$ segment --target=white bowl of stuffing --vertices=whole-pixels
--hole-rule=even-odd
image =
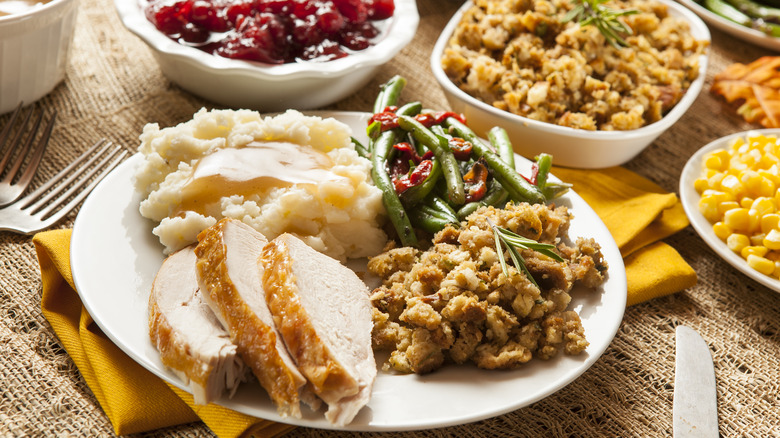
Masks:
[[[0,114],[9,112],[22,103],[28,104],[38,100],[50,92],[64,79],[75,26],[78,6],[78,0],[0,0],[0,70]]]
[[[432,52],[431,67],[453,110],[465,114],[470,127],[483,137],[492,126],[502,126],[507,130],[517,153],[532,158],[542,152],[552,154],[557,165],[578,168],[602,168],[624,164],[634,158],[677,121],[692,105],[702,88],[708,61],[709,29],[696,15],[671,0],[623,0],[607,3],[616,11],[632,11],[619,17],[617,25],[631,32],[617,32],[618,39],[609,40],[593,25],[582,26],[578,24],[584,17],[571,10],[582,4],[576,0],[560,3],[545,1],[531,3],[527,10],[513,9],[513,3],[506,0],[487,0],[478,7],[469,1],[459,9],[442,32]]]
[[[223,2],[215,0],[115,0],[115,6],[125,26],[151,48],[164,75],[185,90],[223,106],[273,112],[282,111],[289,108],[302,110],[322,107],[347,97],[367,83],[379,67],[391,59],[413,39],[419,20],[415,0],[324,0],[319,2],[284,0],[262,2],[246,0]]]

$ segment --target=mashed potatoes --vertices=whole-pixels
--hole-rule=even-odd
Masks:
[[[202,109],[188,122],[162,129],[156,124],[147,124],[141,136],[140,151],[145,158],[135,174],[135,186],[144,198],[140,205],[141,214],[159,224],[152,230],[169,253],[196,241],[199,232],[225,217],[239,219],[264,234],[269,240],[285,232],[292,233],[317,250],[337,259],[371,256],[381,252],[387,237],[380,227],[384,217],[381,191],[370,182],[370,162],[356,154],[350,138],[351,132],[348,126],[334,119],[307,116],[292,110],[274,117],[263,117],[257,112],[246,110],[208,110]]]

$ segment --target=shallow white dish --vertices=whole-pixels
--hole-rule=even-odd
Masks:
[[[222,105],[237,109],[242,108],[271,112],[280,111],[290,108],[302,110],[324,106],[342,99],[363,87],[374,75],[377,69],[392,58],[413,39],[419,23],[419,17],[415,0],[395,0],[395,15],[382,23],[379,39],[373,46],[340,59],[324,62],[301,62],[278,65],[270,65],[226,58],[206,53],[202,50],[177,43],[161,32],[145,17],[140,0],[114,0],[115,7],[124,25],[150,47],[164,75],[170,80],[188,91]]]
[[[553,154],[555,165],[577,168],[604,168],[624,164],[636,156],[678,120],[686,112],[696,99],[704,84],[708,60],[708,54],[701,56],[699,75],[676,106],[659,121],[635,130],[625,131],[588,131],[537,121],[501,110],[471,96],[456,86],[448,77],[441,65],[442,54],[464,12],[473,5],[468,0],[454,15],[442,32],[435,45],[431,57],[431,68],[453,110],[464,114],[473,130],[483,137],[493,126],[501,126],[507,130],[516,152],[530,159],[542,152]],[[697,40],[710,41],[710,33],[704,22],[689,10],[671,0],[657,0],[669,6],[670,14],[681,17],[690,24],[692,34]]]
[[[690,9],[710,25],[720,30],[743,40],[771,50],[780,51],[780,39],[766,34],[758,30],[747,27],[731,21],[711,11],[692,0],[676,0],[680,3]]]
[[[371,401],[345,430],[381,431],[424,429],[466,423],[502,414],[526,406],[559,390],[583,373],[601,356],[612,340],[622,320],[626,303],[626,275],[621,255],[609,232],[590,207],[576,193],[569,193],[555,202],[569,206],[574,215],[569,234],[573,240],[579,236],[594,238],[600,243],[609,266],[609,276],[601,289],[593,292],[575,290],[571,307],[579,313],[590,345],[583,354],[572,357],[562,355],[550,361],[534,360],[515,371],[487,371],[468,366],[449,366],[427,376],[389,374],[379,371]],[[182,381],[163,366],[148,334],[147,305],[151,283],[163,259],[162,247],[151,232],[153,224],[138,214],[140,196],[133,191],[132,176],[142,157],[137,154],[122,164],[98,185],[85,202],[75,222],[71,242],[72,273],[79,294],[88,311],[107,336],[132,358],[158,376],[187,391]],[[262,418],[316,428],[333,428],[320,412],[305,411],[303,419],[279,418],[266,393],[255,383],[243,385],[233,399],[223,399],[219,403],[232,409]],[[316,113],[309,114],[335,117],[348,124],[359,141],[366,141],[365,129],[369,114],[344,112]],[[530,170],[530,162],[518,156],[518,166],[524,173]]]
[[[728,148],[729,142],[738,137],[744,137],[747,132],[741,132],[720,138],[706,145],[697,151],[688,161],[683,169],[680,180],[680,196],[682,204],[692,226],[709,247],[735,268],[754,280],[771,289],[780,292],[780,281],[769,276],[762,274],[749,266],[746,260],[729,249],[726,243],[719,239],[715,234],[711,224],[699,211],[698,204],[701,197],[694,187],[694,183],[702,174],[703,157],[711,151],[721,148]],[[780,136],[780,129],[765,129],[749,131]]]

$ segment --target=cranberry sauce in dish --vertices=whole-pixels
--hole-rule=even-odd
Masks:
[[[144,5],[145,15],[159,30],[180,43],[196,47],[209,53],[229,58],[272,64],[289,63],[306,60],[327,61],[344,57],[350,53],[368,48],[379,34],[378,23],[391,17],[395,9],[394,0],[148,0]]]

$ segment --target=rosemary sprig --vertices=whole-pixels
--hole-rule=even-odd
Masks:
[[[524,260],[517,249],[532,249],[553,259],[560,262],[565,261],[562,257],[551,250],[556,247],[551,244],[541,243],[531,239],[523,237],[505,228],[494,225],[488,217],[487,222],[493,231],[496,244],[496,248],[500,263],[504,274],[508,277],[509,275],[503,249],[504,245],[508,250],[515,267],[524,273],[529,280],[536,286],[538,286],[533,277],[527,268]]]
[[[629,35],[633,34],[632,29],[626,25],[619,17],[636,14],[640,11],[634,9],[622,10],[615,10],[602,4],[609,0],[577,0],[578,4],[565,15],[563,19],[563,23],[576,19],[580,26],[594,25],[611,45],[616,48],[628,46],[628,44],[621,35]]]

